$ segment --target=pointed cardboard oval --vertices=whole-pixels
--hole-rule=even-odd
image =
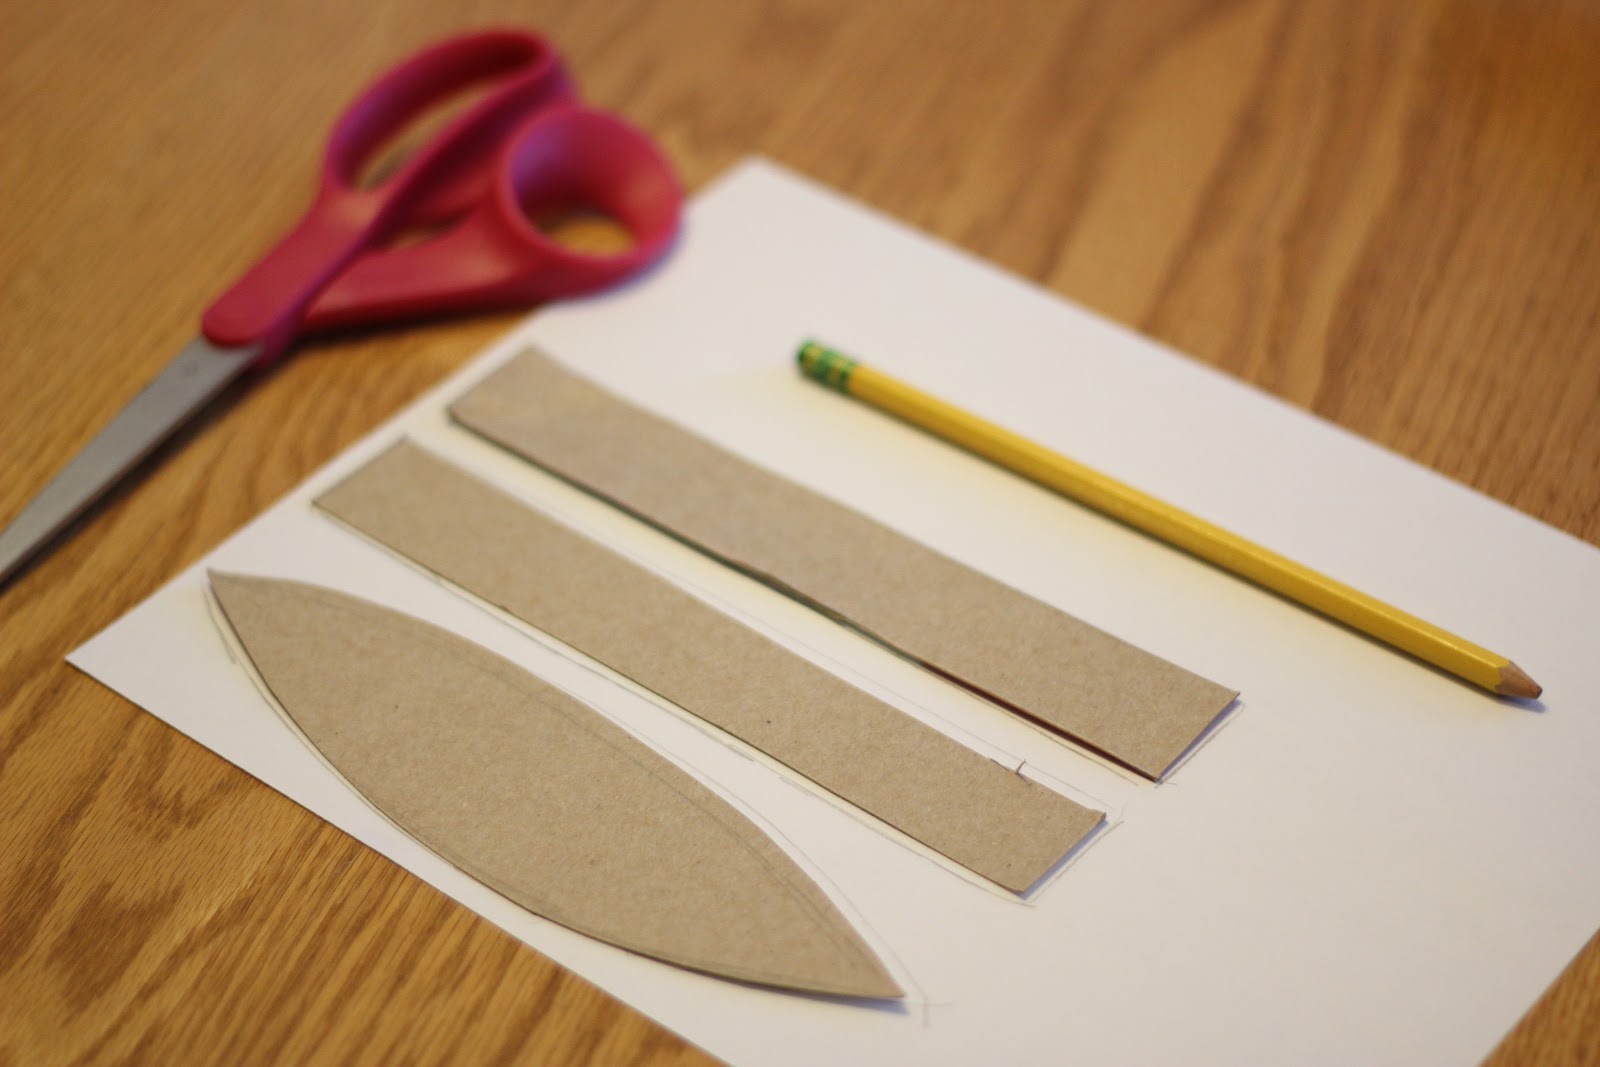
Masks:
[[[210,581],[223,611],[267,686],[305,736],[355,789],[390,819],[457,867],[540,916],[631,951],[698,971],[770,986],[845,996],[897,997],[903,994],[874,954],[811,879],[742,814],[697,781],[573,698],[458,636],[360,599],[297,582],[213,573]]]

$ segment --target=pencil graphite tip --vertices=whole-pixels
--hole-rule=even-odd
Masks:
[[[1534,699],[1542,694],[1542,687],[1514,663],[1508,662],[1499,669],[1500,682],[1495,688],[1499,694],[1522,699]]]

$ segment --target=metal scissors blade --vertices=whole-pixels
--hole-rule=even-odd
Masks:
[[[380,76],[342,114],[330,134],[319,191],[300,221],[204,312],[201,335],[0,536],[0,586],[183,422],[252,365],[265,366],[305,332],[347,325],[532,303],[592,291],[633,274],[662,255],[676,230],[682,193],[668,161],[642,134],[614,118],[577,105],[574,85],[559,54],[539,34],[494,29],[455,37],[427,47]],[[636,247],[613,256],[578,254],[541,235],[530,210],[569,206],[572,199],[614,217],[636,237]],[[362,169],[383,146],[442,102],[479,89],[466,109],[423,143],[398,169],[374,185],[357,181]],[[454,221],[431,241],[391,247],[391,239],[413,224]]]
[[[494,152],[522,116],[573,93],[563,63],[541,36],[511,31],[489,31],[450,39],[421,51],[383,75],[354,101],[334,127],[321,192],[299,224],[205,312],[200,339],[195,340],[0,533],[0,586],[183,423],[252,365],[262,365],[286,349],[298,332],[305,309],[350,260],[409,220],[406,208],[422,219],[487,188]],[[362,161],[431,105],[486,79],[495,79],[493,88],[419,150],[397,173],[370,189],[354,182]]]
[[[196,338],[97,435],[0,534],[0,585],[4,585],[17,570],[177,429],[249,368],[260,354],[259,346],[223,347],[201,337]]]

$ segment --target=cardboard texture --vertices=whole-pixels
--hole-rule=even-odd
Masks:
[[[449,408],[457,422],[716,557],[857,628],[929,667],[1153,779],[1159,779],[1199,740],[1237,695],[948,558],[858,513],[737,457],[663,419],[645,412],[529,350],[499,369]]]
[[[1347,1067],[1351,1064],[1479,1064],[1600,925],[1600,716],[1593,713],[1600,682],[1600,551],[766,161],[751,159],[696,193],[679,243],[660,269],[607,296],[543,309],[330,463],[69,656],[74,666],[537,950],[726,1063],[750,1067],[1031,1064]],[[206,570],[291,576],[336,587],[441,626],[579,697],[731,799],[786,849],[828,874],[824,886],[884,955],[908,997],[877,1010],[706,977],[611,947],[519,908],[381,817],[286,727],[219,639]],[[1118,825],[1025,907],[950,873],[705,728],[512,627],[441,580],[326,518],[311,502],[403,438],[475,471],[538,509],[582,516],[585,531],[658,570],[689,575],[708,597],[906,696],[908,716],[954,725],[979,744],[1106,802]],[[701,566],[618,509],[591,507],[523,460],[451,425],[445,407],[532,344],[622,397],[1136,644],[1238,684],[1250,702],[1160,789],[1111,767],[844,633],[821,613],[794,610],[727,567]],[[1547,687],[1540,711],[1516,709],[867,409],[799,378],[790,355],[805,335],[829,338],[900,377],[1186,509],[1520,656]]]
[[[1020,894],[1034,884],[1099,826],[1104,817],[992,761],[821,669],[668,582],[412,444],[400,442],[317,499],[318,506],[357,530],[753,746],[825,788],[987,879]]]
[[[578,701],[454,634],[356,598],[302,583],[213,573],[210,583],[232,627],[275,698],[310,742],[349,783],[387,817],[459,868],[538,915],[633,952],[706,973],[770,986],[836,995],[893,998],[903,995],[884,967],[819,888],[746,817],[695,780]]]

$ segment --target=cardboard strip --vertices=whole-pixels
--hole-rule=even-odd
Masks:
[[[816,884],[743,815],[700,783],[578,701],[452,633],[350,596],[297,582],[212,573],[212,589],[253,664],[285,712],[340,775],[387,817],[448,861],[525,908],[572,929],[652,958],[727,978],[810,992],[884,998],[903,995],[882,964]]]
[[[1014,892],[1023,892],[1079,845],[1103,820],[1103,816],[1002,767],[783,648],[665,580],[407,442],[401,443],[319,498],[317,505],[350,526],[742,740],[954,861]]]
[[[1237,695],[950,559],[860,514],[747,462],[577,377],[534,350],[511,360],[450,408],[457,422],[719,559],[858,629],[915,660],[1153,779],[1159,779],[1200,739]]]

